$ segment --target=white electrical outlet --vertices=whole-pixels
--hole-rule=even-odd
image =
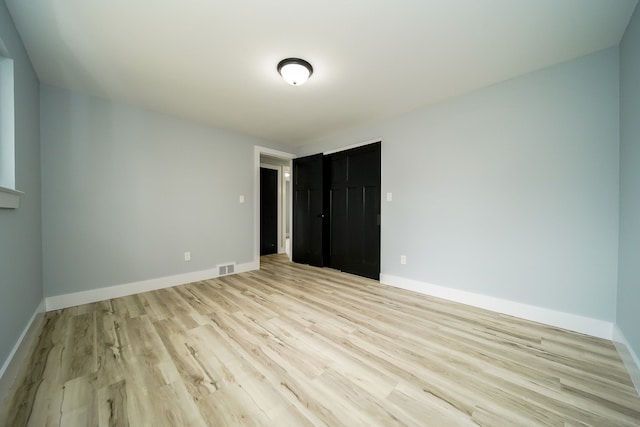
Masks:
[[[391,202],[392,200],[392,194],[391,192],[387,192],[386,195],[386,201]]]
[[[244,195],[240,195],[239,198],[239,203],[243,204],[244,202],[245,204],[245,197]]]
[[[400,262],[402,265],[406,265],[407,263],[407,259],[406,255],[401,255],[400,258]]]
[[[188,250],[187,252],[184,252],[184,261],[187,262],[191,260],[191,254]]]

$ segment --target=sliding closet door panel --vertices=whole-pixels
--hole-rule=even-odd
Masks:
[[[330,266],[337,269],[342,269],[342,266],[346,264],[349,249],[345,247],[343,242],[348,234],[348,224],[344,221],[331,221],[331,218],[347,218],[347,190],[340,188],[330,190],[330,212],[329,216],[330,226],[330,235],[329,239],[330,253]]]
[[[380,261],[380,186],[363,186],[363,241],[362,264],[365,270],[369,272],[377,271],[379,277]]]
[[[348,233],[347,234],[345,243],[348,250],[347,262],[343,270],[361,275],[361,264],[366,248],[364,248],[364,225],[365,221],[363,207],[362,187],[351,187],[347,189],[347,213],[346,220]]]
[[[347,272],[378,279],[380,268],[380,142],[362,147],[333,154],[328,159],[331,179],[329,183],[331,195],[330,226],[330,266]]]
[[[293,261],[316,266],[323,266],[323,219],[324,215],[323,204],[324,191],[323,180],[323,154],[319,154],[293,160],[293,240],[292,251]]]

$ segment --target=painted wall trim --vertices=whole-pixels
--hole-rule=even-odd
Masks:
[[[332,154],[367,145],[379,142],[382,142],[382,138],[373,138],[375,139],[370,139],[365,141],[359,142],[345,146],[344,146],[326,151],[323,152],[323,155],[327,155]]]
[[[49,311],[90,303],[166,288],[183,284],[220,277],[217,268],[204,270],[169,276],[107,287],[61,295],[48,297],[46,299],[46,310]],[[259,260],[236,265],[235,274],[260,269]]]
[[[0,186],[0,208],[17,209],[19,206],[20,197],[25,194],[23,192]]]
[[[384,284],[436,297],[473,306],[553,326],[610,340],[613,338],[613,323],[601,320],[563,312],[489,296],[427,283],[414,280],[386,274],[380,274],[380,282]]]
[[[640,359],[636,353],[633,350],[625,336],[616,323],[613,330],[613,342],[617,351],[621,358],[638,394],[640,395]]]
[[[45,308],[45,300],[43,299],[37,307],[6,360],[0,369],[0,396],[7,396],[22,367],[24,366],[24,361],[28,356],[33,343],[39,336],[40,329],[44,318]]]

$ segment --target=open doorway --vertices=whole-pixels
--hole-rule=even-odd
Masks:
[[[260,158],[260,241],[261,255],[272,253],[290,253],[287,249],[287,242],[290,238],[289,224],[290,218],[290,160],[269,156],[262,154]]]
[[[254,246],[256,261],[262,253],[286,253],[290,260],[292,255],[290,242],[292,237],[291,228],[292,215],[291,202],[291,160],[296,156],[293,154],[256,146],[254,159],[255,180],[254,221],[255,225]],[[275,191],[269,190],[275,194],[276,199],[273,208],[267,204],[270,214],[263,215],[261,207],[265,201],[261,190],[265,187],[265,183],[261,181],[261,177],[268,177],[265,179],[275,180]],[[266,221],[271,225],[273,216],[275,216],[275,229],[273,233],[260,226]],[[265,251],[271,244],[275,244],[275,250]]]

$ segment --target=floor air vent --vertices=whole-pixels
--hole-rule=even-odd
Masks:
[[[232,263],[228,264],[220,265],[218,266],[219,272],[219,276],[227,275],[229,274],[233,274],[235,270],[235,263]]]

